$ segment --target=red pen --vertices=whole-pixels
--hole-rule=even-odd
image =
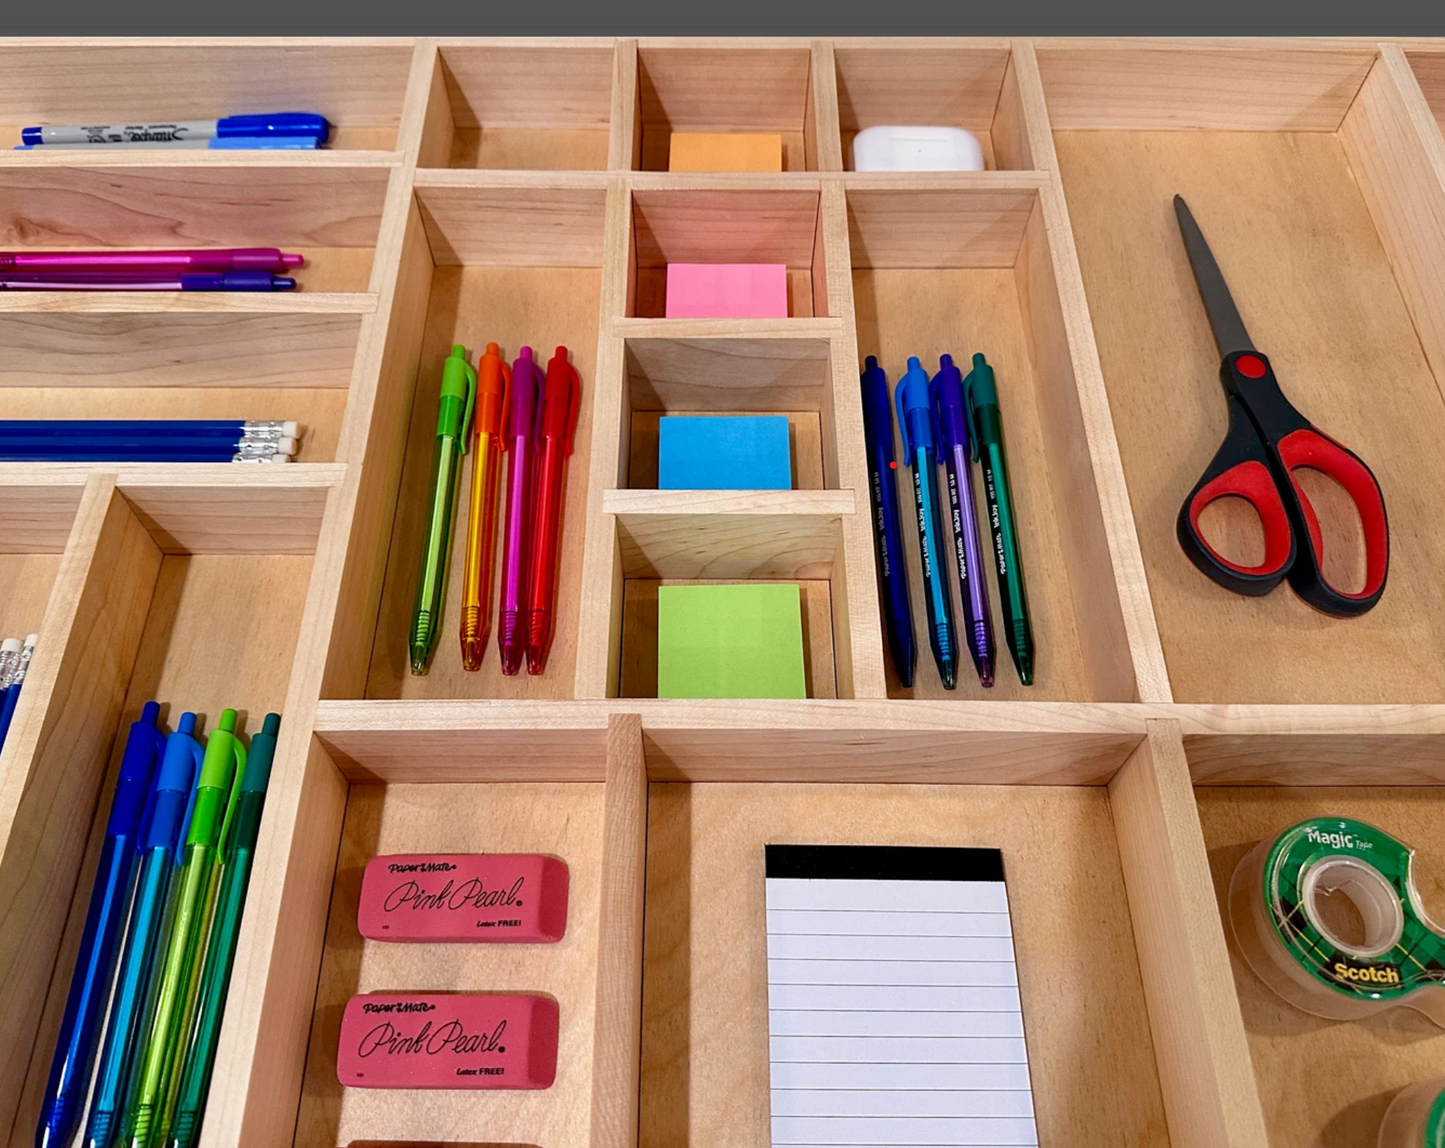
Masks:
[[[536,479],[536,511],[533,553],[529,571],[527,664],[529,675],[540,675],[544,670],[553,634],[553,620],[566,459],[571,453],[580,407],[580,378],[567,359],[567,347],[559,346],[548,365],[541,403]]]

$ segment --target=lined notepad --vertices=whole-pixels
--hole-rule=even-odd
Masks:
[[[767,845],[766,866],[772,1144],[776,1146],[1016,1146],[1037,1144],[1021,1009],[1001,853],[993,849],[820,845]]]

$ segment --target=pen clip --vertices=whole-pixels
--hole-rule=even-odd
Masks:
[[[224,859],[228,843],[229,833],[238,802],[247,761],[247,750],[238,733],[232,733],[231,755],[235,764],[232,784],[216,848],[217,859]]]
[[[977,462],[979,458],[979,438],[974,391],[975,367],[964,377],[963,386],[969,424],[970,458],[972,462]]]
[[[189,748],[194,760],[192,780],[187,799],[187,804],[177,836],[175,848],[175,862],[178,866],[183,863],[184,851],[190,828],[200,785],[202,767],[204,760],[204,750],[199,741],[192,736],[192,744]]]
[[[474,367],[463,359],[463,367],[467,380],[467,393],[460,438],[462,454],[467,453],[470,445],[478,386],[478,376]]]
[[[896,408],[899,429],[904,449],[905,465],[911,465],[914,449],[904,406],[905,389],[901,378],[894,391],[894,404]]]
[[[513,388],[513,374],[511,368],[502,359],[501,368],[504,383],[503,398],[498,424],[498,431],[496,437],[500,445],[500,450],[504,452],[507,448],[507,431]]]
[[[572,383],[570,394],[570,404],[565,441],[566,454],[571,455],[573,451],[576,430],[580,415],[580,393],[581,387],[580,376],[572,364],[567,362],[566,367],[571,377]]]

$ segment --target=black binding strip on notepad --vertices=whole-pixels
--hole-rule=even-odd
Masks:
[[[836,845],[792,845],[766,844],[765,849],[766,877],[780,879],[823,879],[1003,882],[1004,878],[1001,850],[985,848]]]

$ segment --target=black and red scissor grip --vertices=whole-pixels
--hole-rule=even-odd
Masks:
[[[1230,423],[1224,441],[1204,473],[1181,507],[1175,528],[1181,547],[1198,569],[1227,590],[1249,596],[1265,595],[1278,586],[1294,563],[1297,550],[1292,522],[1275,480],[1265,448],[1237,399],[1229,395]],[[1251,567],[1231,560],[1213,547],[1200,530],[1200,516],[1207,506],[1224,497],[1241,497],[1257,512],[1264,533],[1265,553],[1261,563]]]
[[[1310,604],[1331,614],[1351,616],[1366,612],[1378,600],[1387,578],[1389,557],[1388,522],[1382,493],[1373,473],[1358,456],[1317,429],[1310,427],[1291,432],[1279,441],[1276,448],[1308,524],[1310,539],[1309,552],[1300,554],[1289,574],[1292,587]],[[1323,545],[1319,525],[1313,509],[1294,475],[1296,469],[1316,469],[1344,489],[1359,515],[1363,536],[1366,572],[1363,588],[1352,593],[1330,587],[1323,574]]]

